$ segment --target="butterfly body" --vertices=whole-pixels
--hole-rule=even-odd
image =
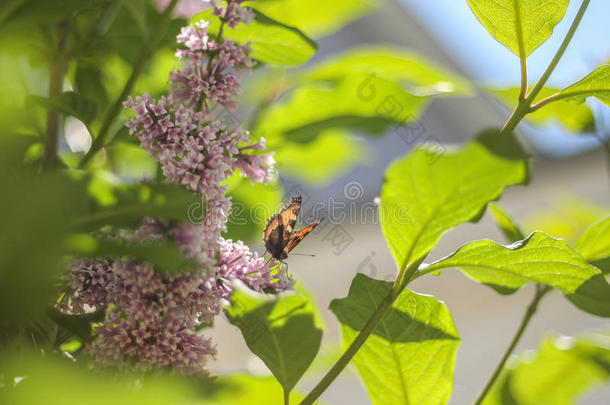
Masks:
[[[267,251],[275,258],[281,261],[287,258],[289,252],[297,246],[300,241],[316,227],[320,222],[320,220],[298,231],[294,231],[302,201],[301,196],[293,196],[289,204],[278,213],[272,216],[269,220],[264,230],[264,240]]]

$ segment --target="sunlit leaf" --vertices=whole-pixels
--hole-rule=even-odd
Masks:
[[[593,114],[590,109],[586,104],[576,105],[567,101],[560,100],[544,106],[534,112],[527,115],[525,120],[531,123],[540,125],[550,122],[558,122],[571,132],[581,132],[592,127],[594,120]],[[492,89],[490,90],[507,108],[512,109],[517,103],[520,90],[517,88],[510,88],[506,89]],[[547,97],[560,91],[552,88],[545,87],[540,92],[535,101],[535,102]]]
[[[499,381],[486,398],[484,405],[568,405],[579,403],[578,399],[588,392],[610,381],[610,339],[607,335],[599,334],[597,335],[577,337],[546,337],[535,352],[525,354],[514,360],[505,372],[504,378]]]
[[[240,44],[245,44],[249,42],[252,49],[252,58],[266,64],[285,66],[296,66],[304,63],[312,57],[317,48],[317,44],[298,29],[275,20],[260,12],[255,12],[255,19],[247,25],[241,24],[232,29],[224,26],[223,37],[235,41]],[[208,29],[210,33],[215,35],[219,32],[220,22],[218,18],[212,16],[212,11],[205,11],[194,16],[190,21],[195,22],[203,19],[210,22]]]
[[[434,145],[417,149],[391,164],[387,170],[381,192],[380,219],[384,236],[399,269],[423,257],[429,252],[444,232],[463,222],[478,220],[483,213],[487,203],[498,198],[505,187],[526,182],[528,178],[528,159],[514,137],[491,131],[481,135],[460,149],[450,150]]]
[[[581,309],[600,316],[610,317],[610,286],[601,274],[600,270],[591,265],[577,252],[570,247],[565,241],[552,238],[541,232],[534,232],[524,239],[508,246],[500,245],[490,240],[481,240],[466,244],[450,255],[427,266],[425,271],[430,272],[453,267],[457,268],[474,280],[487,285],[502,293],[511,293],[527,283],[545,284],[559,290]]]
[[[444,404],[448,402],[452,389],[453,371],[456,353],[460,340],[448,310],[444,304],[431,297],[404,290],[397,298],[381,321],[352,360],[360,375],[374,404]],[[353,279],[347,298],[333,300],[329,306],[341,324],[343,346],[349,345],[391,289],[393,283],[372,279],[360,273]]]
[[[560,91],[559,95],[563,97],[567,97],[566,100],[571,102],[582,103],[585,99],[587,97],[593,96],[608,106],[610,106],[610,65],[603,65],[594,70],[594,71],[584,78],[570,86]]]
[[[512,243],[525,238],[525,236],[519,227],[512,219],[509,215],[502,210],[495,204],[489,204],[488,207],[489,211],[500,229],[508,241]]]
[[[347,74],[356,73],[370,75],[401,84],[410,93],[420,95],[447,94],[464,94],[469,92],[469,85],[465,80],[437,66],[414,53],[404,49],[382,46],[354,48],[325,60],[318,64],[313,66],[305,71],[304,78],[308,80],[330,80],[334,81],[342,79]]]
[[[345,25],[376,9],[375,2],[370,0],[334,0],[330,2],[324,2],[323,7],[317,7],[309,0],[257,0],[246,4],[262,12],[266,15],[276,20],[292,26],[297,27],[313,38],[317,38],[331,34]]]
[[[323,186],[349,171],[355,164],[363,160],[365,155],[363,146],[347,132],[339,129],[329,129],[319,134],[315,139],[308,143],[284,142],[278,145],[275,151],[276,166],[283,175],[288,175],[292,178],[316,186]],[[303,159],[302,156],[315,156],[315,159]]]
[[[265,403],[282,403],[283,399],[282,389],[278,384],[276,379],[272,376],[266,377],[244,374],[233,374],[225,376],[221,376],[214,380],[211,390],[211,394],[202,401],[200,405],[232,405],[236,404],[245,405],[259,405]],[[297,404],[304,396],[298,393],[293,390],[290,394],[290,403]]]
[[[396,83],[369,75],[353,73],[345,76],[335,85],[331,86],[317,83],[300,86],[291,94],[291,98],[283,104],[278,103],[271,107],[261,119],[261,123],[254,132],[269,139],[270,145],[277,138],[273,135],[279,134],[293,141],[309,141],[326,129],[335,128],[355,129],[372,133],[379,133],[392,124],[407,125],[413,122],[427,104],[427,98],[412,95],[406,92]]]
[[[574,246],[588,261],[596,261],[610,257],[610,217],[606,217],[593,224],[585,230],[577,241]]]
[[[569,0],[530,0],[526,1],[512,0],[467,0],[471,9],[479,21],[492,36],[519,57],[521,48],[525,57],[529,56],[531,52],[547,40],[552,33],[554,27],[564,16]]]
[[[314,309],[305,296],[298,293],[284,293],[274,298],[250,295],[244,292],[234,291],[231,300],[231,305],[224,310],[230,322],[240,328],[243,336],[250,350],[264,362],[287,393],[291,391],[314,359],[319,349],[322,336],[322,330],[316,327]]]

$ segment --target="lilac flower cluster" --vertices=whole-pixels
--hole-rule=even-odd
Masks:
[[[127,101],[124,106],[133,110],[135,116],[127,122],[131,134],[138,135],[142,146],[161,166],[166,178],[200,194],[206,201],[206,216],[201,224],[176,223],[159,218],[147,218],[129,238],[136,241],[173,240],[188,256],[201,264],[201,271],[190,273],[157,274],[151,264],[126,259],[106,260],[80,260],[72,262],[67,289],[60,301],[59,308],[67,313],[83,313],[104,309],[107,317],[95,330],[96,339],[85,349],[100,365],[129,369],[148,370],[161,368],[190,373],[202,372],[206,361],[216,353],[212,343],[197,332],[199,327],[210,322],[220,312],[222,303],[229,299],[237,280],[256,292],[276,294],[291,289],[294,282],[274,259],[267,260],[250,251],[242,242],[223,238],[231,202],[222,183],[235,172],[256,182],[265,183],[274,177],[273,153],[265,152],[265,139],[251,140],[248,132],[239,126],[228,128],[212,115],[218,105],[230,110],[237,107],[236,99],[240,92],[239,75],[253,67],[249,45],[238,45],[222,38],[223,27],[233,28],[240,23],[249,21],[253,15],[250,10],[239,7],[241,0],[230,0],[226,8],[214,7],[214,14],[220,18],[221,27],[214,37],[208,33],[209,23],[204,21],[183,28],[176,41],[186,47],[175,52],[183,66],[171,73],[169,95],[156,100],[147,94]]]

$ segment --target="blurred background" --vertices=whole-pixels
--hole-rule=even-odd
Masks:
[[[484,128],[501,126],[511,112],[487,90],[519,86],[519,61],[512,53],[494,40],[478,22],[465,1],[439,0],[432,2],[401,0],[378,3],[371,13],[318,40],[319,48],[309,66],[351,47],[375,44],[388,44],[413,50],[439,66],[446,68],[476,83],[471,97],[437,97],[427,108],[418,122],[410,126],[421,138],[451,144],[461,144]],[[336,318],[327,308],[332,299],[345,296],[354,273],[361,272],[379,279],[394,279],[395,265],[386,246],[377,219],[370,216],[367,209],[379,193],[384,171],[392,160],[407,153],[414,145],[403,137],[400,127],[393,127],[378,138],[351,133],[355,146],[332,175],[321,179],[309,172],[308,161],[324,158],[313,150],[302,150],[300,155],[291,156],[302,172],[286,175],[279,163],[285,201],[293,194],[304,195],[302,224],[315,220],[314,207],[343,203],[347,212],[356,212],[356,219],[338,223],[324,223],[295,250],[300,253],[315,254],[314,258],[294,255],[288,259],[289,269],[314,295],[324,317],[326,327],[321,354],[299,385],[306,393],[339,355],[340,333]],[[576,134],[554,119],[535,124],[524,122],[519,125],[519,136],[533,156],[532,182],[529,186],[512,188],[505,192],[499,202],[526,230],[543,229],[554,235],[573,239],[585,225],[610,209],[608,152],[604,145],[610,132],[608,108],[596,101],[587,101],[594,117],[583,125],[584,131]],[[456,270],[449,270],[436,277],[418,279],[408,287],[416,292],[433,295],[447,304],[462,340],[458,352],[451,404],[469,404],[484,384],[509,342],[534,291],[533,285],[508,296],[499,295],[489,288],[473,282]],[[610,59],[610,28],[605,19],[610,13],[610,2],[593,2],[564,57],[551,77],[549,85],[562,88],[586,75],[595,67]],[[609,325],[606,320],[579,311],[554,291],[542,304],[516,350],[519,354],[536,347],[547,332],[571,336]],[[211,335],[218,346],[218,357],[211,370],[220,373],[245,369],[254,373],[265,373],[265,365],[248,351],[238,330],[223,319],[215,325]],[[426,261],[442,257],[468,241],[488,238],[502,243],[506,242],[487,213],[479,223],[461,225],[444,236]],[[352,370],[342,374],[320,398],[331,404],[369,404],[369,400],[356,372]],[[556,27],[553,36],[529,57],[530,84],[542,73],[561,41],[578,7],[578,2],[571,2],[564,18]],[[610,402],[610,387],[590,393],[583,399],[582,404],[601,404]]]

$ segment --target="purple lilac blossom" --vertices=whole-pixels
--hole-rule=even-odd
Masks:
[[[264,138],[254,141],[242,126],[226,127],[212,114],[218,105],[230,110],[235,109],[241,89],[238,77],[253,66],[249,44],[243,45],[208,35],[209,22],[201,21],[183,28],[176,41],[185,47],[175,53],[182,67],[170,73],[169,95],[155,100],[148,94],[129,99],[124,105],[135,113],[126,124],[131,134],[137,135],[143,148],[159,163],[167,180],[177,183],[201,195],[207,208],[205,216],[200,224],[178,223],[160,218],[148,218],[128,237],[138,241],[172,240],[191,258],[201,263],[201,272],[161,274],[154,271],[153,265],[125,259],[103,260],[75,260],[69,265],[68,287],[61,298],[59,308],[68,313],[85,313],[106,310],[105,320],[94,330],[95,340],[85,349],[100,366],[142,370],[165,369],[187,373],[204,372],[205,363],[216,354],[212,342],[196,331],[197,327],[211,322],[228,300],[237,281],[257,292],[275,294],[292,289],[294,282],[273,258],[266,260],[241,242],[223,238],[231,204],[223,182],[235,172],[256,182],[266,183],[275,177],[273,153],[266,151]],[[229,29],[254,18],[251,10],[239,7],[241,0],[232,0],[225,9],[214,6],[214,13]]]

